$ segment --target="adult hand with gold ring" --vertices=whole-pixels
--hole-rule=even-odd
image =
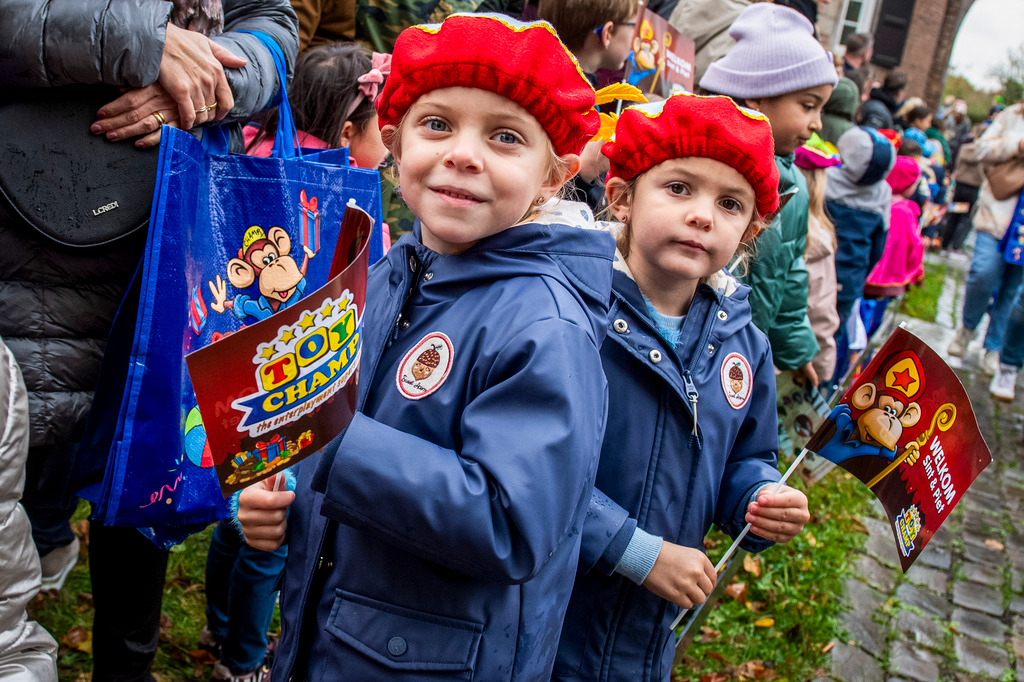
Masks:
[[[108,140],[114,141],[143,136],[134,143],[139,147],[149,147],[159,144],[162,124],[178,127],[177,120],[178,105],[158,83],[142,88],[130,90],[117,99],[101,108],[97,114],[99,119],[92,125],[91,130],[94,134],[104,134]]]
[[[106,135],[108,139],[115,140],[141,135],[147,136],[137,142],[137,146],[151,146],[159,143],[159,124],[152,115],[157,110],[162,111],[167,124],[187,130],[195,125],[221,119],[229,113],[235,103],[224,73],[224,68],[241,68],[249,62],[243,57],[239,57],[202,35],[167,24],[159,77],[156,83],[140,88],[127,90],[124,95],[101,108],[97,113],[98,120],[92,127],[93,133]],[[217,103],[217,107],[196,112],[208,102]]]
[[[200,108],[195,111],[197,115],[205,112],[217,109],[218,105],[217,101],[213,103]]]

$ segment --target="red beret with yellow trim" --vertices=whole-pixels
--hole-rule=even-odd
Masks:
[[[779,175],[775,160],[773,136],[768,118],[755,111],[740,108],[730,98],[722,96],[706,97],[677,92],[664,101],[634,106],[626,109],[618,119],[613,140],[602,147],[602,153],[610,159],[609,178],[618,177],[628,180],[667,160],[688,157],[704,157],[719,161],[735,169],[749,182],[755,193],[757,210],[761,217],[767,217],[779,207],[778,187]]]
[[[502,15],[453,14],[439,24],[413,26],[403,31],[395,43],[391,72],[376,103],[380,126],[398,125],[406,112],[419,97],[433,90],[451,87],[472,87],[494,92],[520,105],[536,118],[547,133],[558,155],[578,153],[600,127],[599,115],[595,108],[595,92],[573,56],[560,41],[553,27],[545,21],[523,23]]]

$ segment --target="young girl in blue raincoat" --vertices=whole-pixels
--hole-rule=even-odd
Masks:
[[[705,601],[716,583],[715,569],[703,551],[703,537],[713,523],[735,537],[749,521],[753,529],[741,546],[755,551],[797,535],[809,517],[805,495],[787,486],[776,491],[777,429],[774,370],[768,340],[752,323],[747,288],[723,269],[752,240],[778,206],[778,176],[770,124],[762,114],[738,108],[730,98],[678,94],[663,102],[626,109],[617,123],[614,141],[603,146],[611,165],[606,190],[610,209],[621,224],[612,226],[618,241],[608,333],[601,352],[609,388],[609,416],[595,488],[584,528],[578,576],[562,632],[554,674],[559,680],[669,680],[675,644],[670,624],[679,611]]]
[[[606,328],[615,241],[607,234],[556,223],[547,204],[579,166],[579,151],[599,127],[594,91],[548,23],[525,24],[500,16],[454,15],[438,25],[410,27],[395,45],[391,72],[377,106],[383,136],[395,158],[403,197],[418,219],[413,234],[403,236],[370,272],[362,322],[359,408],[348,428],[313,462],[298,467],[298,495],[287,516],[289,551],[281,600],[283,630],[272,675],[281,680],[542,680],[550,677],[562,621],[576,572],[583,519],[589,504],[605,424],[607,392],[599,350]],[[250,544],[271,549],[284,539],[285,512],[294,495],[267,485],[242,492],[239,515]]]

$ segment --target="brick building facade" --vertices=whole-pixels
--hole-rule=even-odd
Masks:
[[[881,21],[885,22],[884,14],[912,5],[906,37],[899,63],[895,68],[908,76],[907,95],[922,97],[933,109],[938,105],[956,34],[974,0],[905,0],[895,2],[884,0],[833,0],[819,9],[818,31],[823,43],[831,49],[842,51],[841,44],[847,35],[856,32],[877,33]],[[881,80],[890,69],[875,62],[874,69],[875,80]],[[889,16],[890,26],[904,23],[906,18]],[[887,46],[879,44],[878,51],[884,51]],[[876,56],[876,62],[887,62]]]

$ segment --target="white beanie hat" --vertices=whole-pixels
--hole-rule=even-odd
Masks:
[[[797,11],[784,6],[767,3],[756,3],[746,8],[731,25],[728,33],[737,43],[726,56],[710,65],[698,84],[705,90],[737,98],[773,97],[825,84],[835,85],[838,78],[831,54],[822,47],[814,37],[814,29],[809,20]]]

